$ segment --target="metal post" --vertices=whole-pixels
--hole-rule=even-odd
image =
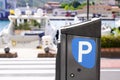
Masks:
[[[87,20],[89,20],[89,0],[87,0]]]

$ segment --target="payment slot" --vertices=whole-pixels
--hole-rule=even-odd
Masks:
[[[58,45],[58,51],[56,59],[56,80],[100,80],[100,46],[101,28],[101,20],[99,19],[96,19],[89,21],[73,25],[66,27],[62,29],[61,30],[61,41]]]

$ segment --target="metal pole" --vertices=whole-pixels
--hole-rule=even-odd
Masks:
[[[89,20],[89,0],[87,0],[87,20]]]

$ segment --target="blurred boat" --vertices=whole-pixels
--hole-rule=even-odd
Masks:
[[[102,23],[101,32],[102,35],[107,35],[111,34],[111,27],[110,27],[106,25],[103,25]]]

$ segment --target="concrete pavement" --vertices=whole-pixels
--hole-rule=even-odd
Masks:
[[[120,58],[101,58],[101,69],[100,80],[120,80]]]
[[[11,51],[16,52],[16,51],[17,50],[18,54],[19,52],[19,57],[17,58],[10,58],[8,59],[0,58],[0,80],[49,80],[47,79],[51,80],[55,80],[55,57],[54,59],[50,58],[51,59],[36,58],[38,53],[40,52],[40,50],[32,49],[32,52],[31,49],[20,49],[19,47],[19,49],[14,49]],[[101,73],[100,80],[120,80],[120,59],[118,58],[114,59],[116,58],[101,58]],[[0,51],[4,51],[2,50],[0,49]],[[20,52],[22,51],[23,51],[23,52]],[[23,53],[24,52],[24,56]]]
[[[101,68],[120,68],[120,58],[101,58]]]

